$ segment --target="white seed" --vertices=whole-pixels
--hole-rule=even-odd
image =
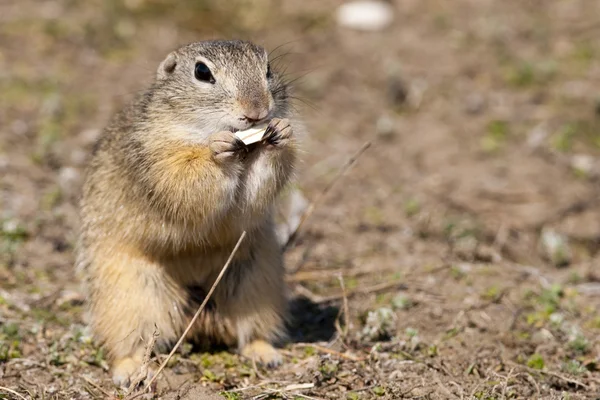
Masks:
[[[261,141],[263,137],[266,130],[266,126],[257,127],[248,129],[243,131],[239,131],[234,134],[247,145],[249,145]]]

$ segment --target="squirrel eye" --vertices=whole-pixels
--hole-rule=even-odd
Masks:
[[[195,78],[200,81],[203,81],[211,83],[215,83],[215,80],[210,70],[207,65],[201,62],[198,62],[195,66]]]
[[[272,77],[272,73],[270,63],[267,66],[267,73],[266,75],[267,79],[273,78]]]

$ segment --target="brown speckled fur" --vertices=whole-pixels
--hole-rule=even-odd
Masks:
[[[125,384],[140,366],[144,343],[151,335],[155,325],[159,328],[161,349],[176,341],[217,276],[243,230],[249,232],[228,272],[211,299],[210,305],[194,327],[193,336],[200,342],[237,346],[242,354],[268,364],[277,364],[281,358],[271,344],[283,336],[287,305],[281,250],[276,240],[272,218],[273,202],[292,174],[297,152],[297,132],[285,127],[286,138],[277,143],[255,145],[250,149],[236,149],[230,134],[215,136],[218,132],[248,129],[252,125],[243,114],[269,112],[265,120],[289,118],[287,86],[276,74],[267,79],[267,53],[260,47],[241,41],[212,41],[190,44],[170,54],[160,65],[155,82],[109,124],[98,143],[89,167],[81,204],[82,230],[79,243],[77,264],[86,277],[89,290],[89,307],[92,329],[111,356],[115,383]],[[194,68],[197,61],[207,63],[216,83],[201,82],[194,77]]]

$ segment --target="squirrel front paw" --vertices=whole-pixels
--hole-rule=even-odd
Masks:
[[[246,149],[245,144],[231,132],[227,131],[221,131],[210,136],[209,141],[209,148],[212,154],[212,157],[217,161],[222,162],[234,159],[238,155],[240,151]]]
[[[263,138],[266,142],[274,147],[279,148],[286,146],[289,142],[291,138],[293,132],[292,128],[288,119],[284,119],[274,118],[270,122],[266,130],[265,134]]]

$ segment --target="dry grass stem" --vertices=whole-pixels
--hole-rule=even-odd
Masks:
[[[115,396],[111,394],[96,383],[90,379],[84,376],[81,376],[81,378],[87,382],[89,384],[106,396],[105,398],[109,398],[110,399],[115,398]]]
[[[563,381],[586,389],[590,389],[590,386],[583,383],[579,381],[553,371],[541,370],[536,369],[523,365],[515,363],[511,361],[505,362],[517,368],[522,369],[530,373],[538,373],[543,375],[550,376],[554,377]]]
[[[310,389],[314,387],[315,386],[314,383],[301,383],[299,384],[291,384],[287,386],[282,390],[287,391],[289,391],[306,389]]]
[[[341,333],[344,340],[348,333],[350,326],[350,317],[348,300],[346,292],[346,288],[342,274],[340,272],[338,278],[342,292],[343,300],[344,327]]]
[[[28,400],[24,396],[13,390],[5,387],[0,386],[0,391],[4,391],[13,395],[19,398],[19,399]]]
[[[445,386],[442,382],[438,375],[439,374],[434,374],[434,380],[435,378],[437,384],[440,388],[448,397],[449,398],[453,398],[458,399],[460,398],[456,395]]]
[[[146,345],[143,361],[139,372],[136,377],[132,380],[130,385],[127,391],[128,394],[133,392],[142,381],[147,378],[149,366],[151,359],[151,355],[157,340],[160,335],[160,333],[156,324],[153,333]]]
[[[370,294],[384,292],[392,289],[405,290],[408,288],[404,281],[396,280],[397,281],[386,282],[369,286],[359,287],[349,291],[327,296],[321,296],[313,293],[308,289],[298,284],[294,290],[298,294],[306,297],[313,302],[319,304],[332,302],[346,298],[346,300],[356,295],[363,294]]]
[[[338,351],[329,348],[314,344],[304,343],[298,343],[293,346],[296,347],[304,348],[308,347],[313,348],[318,351],[329,354],[337,356],[344,359],[357,362],[364,361],[367,357],[358,357],[350,354],[342,353]]]

